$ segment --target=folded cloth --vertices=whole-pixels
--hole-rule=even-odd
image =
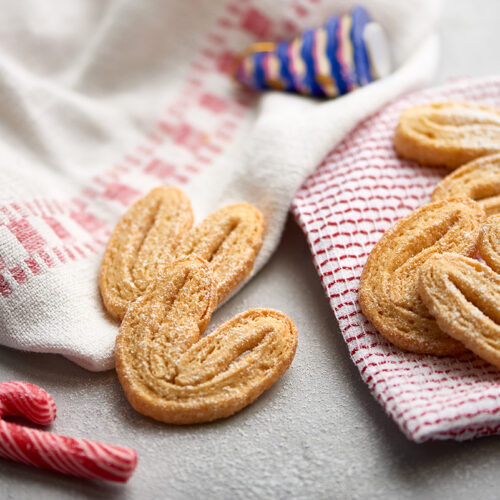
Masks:
[[[397,69],[392,75],[336,100],[320,101],[272,92],[262,97],[241,92],[227,75],[234,54],[257,40],[290,38],[305,29],[322,25],[330,16],[348,11],[355,2],[344,0],[261,0],[138,2],[131,0],[110,1],[38,2],[19,0],[4,7],[0,21],[0,163],[0,344],[30,351],[59,353],[90,370],[111,369],[117,326],[103,310],[97,286],[98,271],[106,240],[121,214],[131,203],[159,184],[180,185],[193,201],[197,220],[221,206],[238,200],[253,203],[263,211],[267,224],[264,245],[254,271],[261,268],[277,245],[295,191],[328,153],[356,124],[395,97],[430,82],[437,64],[437,42],[432,32],[440,9],[436,0],[365,0],[364,5],[389,34]]]
[[[397,157],[392,144],[395,128],[401,111],[409,106],[437,101],[456,100],[469,100],[500,107],[500,77],[482,79],[462,80],[433,89],[417,92],[401,98],[369,118],[348,135],[327,157],[314,174],[310,176],[297,194],[293,206],[295,216],[306,233],[318,271],[352,358],[373,395],[410,439],[419,442],[430,439],[467,439],[500,432],[500,370],[471,354],[455,357],[436,357],[403,352],[379,335],[362,313],[358,301],[359,281],[363,267],[371,250],[384,231],[399,219],[428,201],[434,187],[449,171],[436,168],[425,168]]]

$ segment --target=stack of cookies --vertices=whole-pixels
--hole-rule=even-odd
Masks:
[[[110,314],[121,321],[115,349],[116,370],[126,396],[134,408],[141,413],[167,423],[182,424],[201,423],[231,415],[252,402],[284,373],[293,359],[297,343],[297,331],[293,321],[283,313],[269,309],[255,309],[247,311],[226,322],[210,335],[202,337],[215,308],[229,296],[250,274],[263,241],[264,221],[261,213],[251,205],[244,203],[227,206],[213,213],[192,229],[193,217],[190,201],[181,190],[170,187],[159,187],[137,202],[123,215],[112,234],[104,255],[99,278],[99,285],[104,304]]]
[[[410,108],[402,114],[394,139],[396,151],[403,157],[425,165],[444,166],[455,170],[438,184],[432,196],[432,202],[419,208],[398,222],[386,232],[373,249],[363,270],[359,298],[362,311],[381,334],[398,347],[412,352],[439,355],[454,355],[470,350],[500,369],[500,260],[500,111],[473,103],[448,102]]]

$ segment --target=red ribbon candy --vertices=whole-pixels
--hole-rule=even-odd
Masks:
[[[76,439],[26,427],[2,420],[6,416],[17,416],[24,417],[37,424],[47,425],[54,421],[56,416],[55,403],[49,394],[39,387],[25,382],[0,382],[0,456],[9,459],[44,469],[84,478],[126,482],[131,476],[137,466],[137,455],[135,450],[81,439]]]

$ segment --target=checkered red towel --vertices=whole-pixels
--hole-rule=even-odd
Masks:
[[[371,250],[384,231],[402,217],[428,201],[435,185],[447,172],[440,169],[422,167],[396,157],[392,143],[394,130],[401,111],[409,106],[442,100],[471,100],[500,107],[500,77],[475,80],[462,80],[434,89],[414,93],[399,99],[361,124],[330,152],[316,172],[311,175],[296,195],[293,207],[294,214],[306,234],[316,266],[354,363],[375,397],[408,437],[415,441],[452,438],[462,440],[500,432],[500,371],[473,355],[441,358],[402,352],[377,333],[361,312],[358,300],[359,281],[363,267]]]

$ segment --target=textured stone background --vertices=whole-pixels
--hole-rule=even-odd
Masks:
[[[240,294],[215,315],[213,324],[217,324],[250,307],[273,307],[288,313],[297,324],[300,336],[299,348],[292,367],[278,383],[254,404],[230,419],[207,425],[181,428],[158,424],[134,412],[124,398],[113,372],[92,375],[59,356],[27,354],[0,347],[0,380],[24,380],[37,383],[51,393],[58,405],[58,419],[51,429],[55,432],[136,447],[141,459],[133,479],[125,486],[86,481],[40,471],[0,459],[0,499],[114,498],[119,499],[180,498],[255,499],[265,498],[308,499],[330,498],[349,499],[493,499],[499,496],[498,452],[500,437],[483,438],[469,443],[439,442],[417,445],[407,441],[371,396],[350,359],[313,267],[303,235],[293,221],[289,221],[282,243],[269,264]],[[495,0],[448,0],[441,26],[442,42],[442,60],[437,82],[456,76],[480,76],[500,73],[499,42],[500,3]]]

